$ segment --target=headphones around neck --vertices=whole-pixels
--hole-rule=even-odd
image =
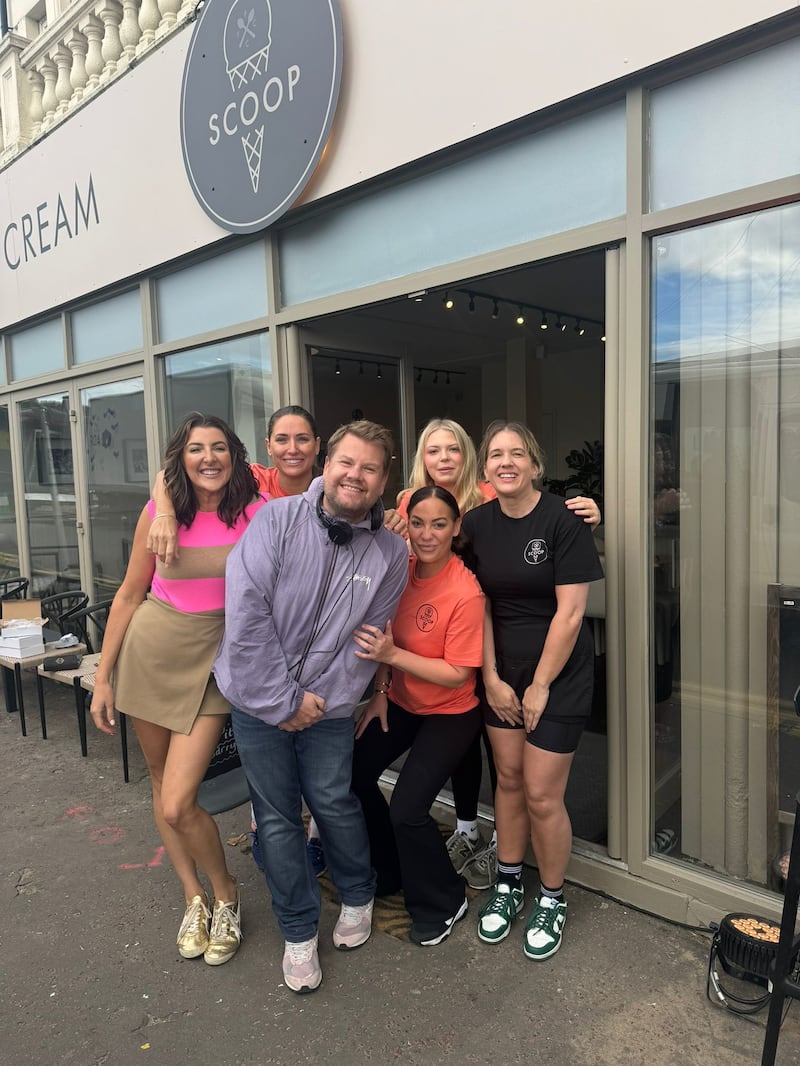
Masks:
[[[330,541],[337,546],[345,546],[351,543],[353,536],[353,526],[343,519],[331,516],[324,511],[323,506],[324,492],[321,492],[317,500],[316,511],[317,516],[325,527]],[[379,499],[370,510],[370,529],[373,533],[380,529],[383,523],[384,511],[382,503]]]

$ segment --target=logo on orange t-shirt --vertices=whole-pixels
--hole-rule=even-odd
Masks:
[[[424,632],[429,632],[435,627],[438,621],[438,612],[435,606],[428,604],[424,604],[419,607],[416,616],[416,622],[418,629]]]

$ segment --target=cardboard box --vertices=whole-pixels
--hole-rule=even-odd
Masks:
[[[43,627],[46,621],[41,615],[41,604],[39,599],[32,600],[12,600],[0,601],[0,655],[12,658],[22,658],[43,654],[44,650]]]
[[[28,600],[6,600],[0,601],[0,631],[10,622],[23,620],[42,627],[47,620],[41,616],[41,602],[38,598]]]

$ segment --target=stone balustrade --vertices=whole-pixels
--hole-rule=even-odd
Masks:
[[[116,78],[193,15],[198,0],[76,0],[33,42],[12,32],[0,44],[0,77],[11,90],[4,93],[0,118],[0,167],[7,165],[19,152],[62,121],[100,89]]]

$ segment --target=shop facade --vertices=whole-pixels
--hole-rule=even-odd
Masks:
[[[778,913],[779,858],[800,786],[800,729],[792,704],[800,672],[800,342],[800,21],[796,8],[766,3],[720,6],[703,26],[673,10],[660,35],[637,23],[624,4],[609,48],[596,47],[610,26],[587,4],[584,24],[542,26],[522,4],[488,27],[477,2],[433,14],[421,2],[406,5],[402,27],[390,23],[388,8],[351,1],[340,4],[344,48],[339,103],[322,158],[295,206],[266,227],[229,233],[193,193],[181,147],[179,102],[194,24],[177,18],[126,67],[76,89],[67,78],[36,126],[19,119],[31,143],[12,154],[6,131],[0,224],[0,565],[29,575],[40,594],[81,586],[98,598],[113,592],[123,575],[135,523],[171,428],[189,408],[226,417],[259,461],[269,412],[286,402],[313,409],[323,437],[358,412],[392,426],[398,450],[387,499],[406,482],[418,428],[437,414],[459,419],[475,438],[493,417],[521,418],[544,443],[553,492],[578,487],[602,498],[605,581],[589,601],[597,652],[596,704],[567,797],[577,830],[570,878],[669,918],[700,924],[734,908]],[[224,168],[253,184],[255,147],[247,110],[217,123],[234,131]],[[288,62],[265,102],[290,114],[289,86],[303,84],[307,64]],[[53,52],[94,25],[69,21],[69,7],[50,29]],[[47,98],[48,52],[35,42],[19,48],[18,65],[38,64]]]

